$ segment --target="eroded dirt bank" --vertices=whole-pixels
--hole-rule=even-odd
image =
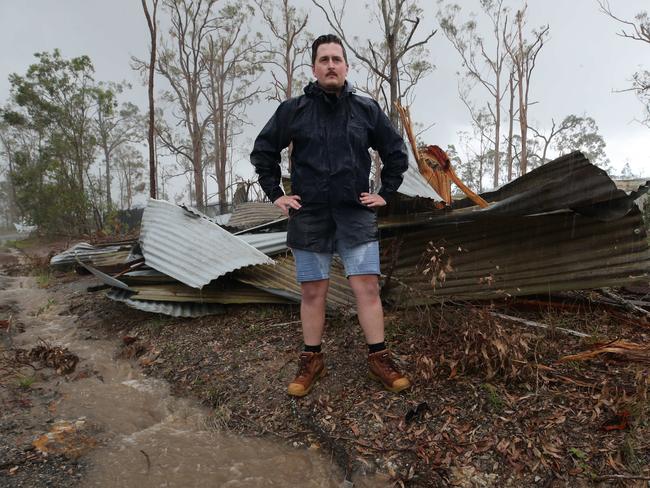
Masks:
[[[299,453],[324,453],[328,460],[354,479],[356,486],[379,486],[387,478],[392,486],[536,486],[559,487],[602,486],[647,486],[650,451],[650,401],[648,395],[648,350],[650,330],[646,319],[603,304],[583,293],[561,300],[521,300],[514,303],[454,304],[410,311],[387,311],[387,334],[396,356],[415,384],[411,390],[398,396],[381,390],[366,377],[365,348],[356,320],[341,317],[330,319],[324,346],[330,373],[304,400],[290,400],[284,390],[295,371],[295,359],[302,343],[296,309],[289,307],[248,306],[228,307],[225,315],[193,319],[177,319],[138,312],[97,294],[84,291],[91,281],[66,274],[50,277],[44,292],[55,299],[63,315],[74,315],[91,340],[111,338],[113,350],[119,344],[119,357],[136,365],[138,392],[164,379],[178,397],[195,398],[204,406],[211,428],[232,436],[242,435],[296,448]],[[587,360],[557,361],[564,356],[591,349],[615,339],[647,347],[634,357],[621,353],[598,354]],[[154,461],[147,446],[127,456],[146,475]],[[500,312],[552,326],[547,331],[493,316],[492,312]],[[184,406],[171,406],[171,419],[196,424],[196,417],[183,413]],[[283,468],[303,474],[312,465],[289,461]],[[93,458],[91,453],[73,468],[80,474]],[[561,333],[559,327],[590,335],[586,338]],[[3,466],[2,477],[14,476]],[[286,459],[275,459],[269,464],[282,464]],[[69,418],[77,418],[83,412],[72,412]],[[55,298],[61,292],[68,298]]]

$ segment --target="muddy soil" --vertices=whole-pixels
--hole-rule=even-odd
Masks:
[[[415,310],[387,310],[387,339],[398,362],[415,384],[399,396],[382,390],[367,377],[363,339],[355,318],[329,317],[324,347],[329,373],[305,399],[290,399],[284,390],[295,372],[295,361],[302,343],[296,307],[276,306],[229,306],[223,315],[191,319],[180,319],[138,312],[97,293],[69,293],[61,313],[75,315],[91,338],[111,338],[119,344],[119,357],[138,366],[143,379],[163,379],[176,397],[196,399],[205,407],[211,428],[238,438],[263,439],[304,452],[321,453],[359,486],[461,487],[504,486],[584,487],[591,486],[647,486],[650,470],[649,324],[646,318],[603,303],[597,292],[490,303],[453,303]],[[592,349],[613,340],[622,340],[647,348],[635,357],[614,353],[596,355],[588,360],[559,361],[564,356]],[[47,293],[86,287],[69,275],[51,278]],[[539,329],[493,315],[500,313],[547,325],[550,329]],[[146,472],[145,454],[135,452],[132,456]],[[642,299],[648,301],[646,283],[635,291]],[[584,337],[565,334],[561,328],[589,335]],[[83,461],[74,469],[83,474],[84,466]]]
[[[2,406],[0,421],[0,486],[36,486],[158,487],[214,486],[253,487],[284,486],[337,487],[343,480],[343,473],[322,448],[300,449],[273,438],[245,438],[223,430],[220,417],[194,399],[172,395],[167,381],[145,376],[133,358],[120,349],[121,336],[107,335],[107,324],[120,325],[125,314],[133,322],[151,320],[146,314],[134,315],[114,307],[88,314],[98,298],[85,290],[96,283],[95,279],[71,274],[50,274],[40,268],[33,277],[21,274],[29,264],[40,260],[35,256],[28,260],[14,250],[3,257],[15,276],[0,275],[0,399]],[[382,486],[382,479],[374,478],[371,486]]]

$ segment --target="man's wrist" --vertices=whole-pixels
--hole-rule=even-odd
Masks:
[[[284,192],[278,187],[277,187],[268,195],[271,202],[275,202],[280,197],[284,196]]]

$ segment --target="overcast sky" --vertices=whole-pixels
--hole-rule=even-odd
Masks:
[[[650,68],[650,45],[618,37],[619,24],[599,12],[596,0],[529,0],[528,5],[528,27],[550,24],[550,36],[539,56],[531,85],[531,99],[538,103],[530,108],[529,123],[536,127],[549,128],[552,118],[558,121],[568,114],[588,115],[595,119],[607,144],[607,154],[615,167],[621,168],[627,161],[637,175],[650,176],[650,130],[633,120],[641,116],[641,106],[632,93],[614,93],[628,86],[631,75],[641,67]],[[146,92],[137,74],[130,69],[130,56],[145,57],[148,51],[149,35],[139,0],[0,0],[0,104],[9,98],[8,74],[13,73],[23,74],[34,61],[33,53],[59,48],[67,58],[85,54],[90,56],[95,66],[97,80],[129,81],[135,86],[130,98],[146,111]],[[422,138],[428,143],[444,146],[458,143],[458,130],[469,130],[469,117],[457,94],[457,73],[461,68],[458,56],[440,30],[429,43],[430,59],[437,69],[418,85],[412,117],[425,126],[436,123]],[[374,28],[367,20],[363,2],[348,0],[349,8],[345,26],[348,32],[361,38],[374,37]],[[251,140],[275,109],[276,103],[263,100],[250,112],[252,127],[238,142],[242,154],[249,152]],[[650,8],[648,0],[611,0],[612,9],[623,18],[632,18],[635,13]],[[321,13],[307,0],[295,0],[295,4],[311,13],[309,31],[319,34],[329,31]],[[426,12],[421,22],[422,31],[438,28],[435,20],[436,1],[420,1]],[[459,0],[464,12],[479,11],[479,0]],[[508,4],[518,9],[524,2],[513,2]],[[359,69],[351,58],[353,72]]]

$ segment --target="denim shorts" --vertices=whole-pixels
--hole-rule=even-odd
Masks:
[[[379,250],[378,241],[372,241],[352,247],[347,247],[339,241],[336,244],[336,252],[340,257],[345,267],[346,277],[354,275],[380,275]],[[319,253],[297,249],[292,249],[296,266],[297,282],[304,282],[321,280],[329,278],[330,267],[333,255],[332,253]]]

